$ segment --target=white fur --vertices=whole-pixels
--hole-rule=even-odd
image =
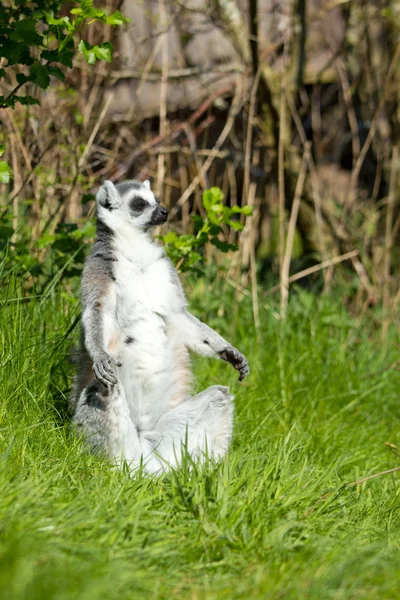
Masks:
[[[192,423],[188,431],[188,442],[191,455],[198,456],[206,450],[212,455],[219,456],[226,451],[231,433],[232,404],[229,394],[218,389],[211,394],[203,394],[200,402],[188,398],[187,384],[183,383],[177,358],[178,353],[187,353],[187,346],[191,345],[188,338],[197,338],[192,326],[184,316],[185,303],[171,277],[171,270],[160,248],[154,245],[150,237],[140,233],[133,235],[121,229],[115,239],[114,246],[116,261],[114,270],[116,281],[111,287],[106,303],[106,311],[109,316],[115,305],[114,320],[107,318],[105,330],[105,346],[113,338],[118,338],[118,344],[109,350],[111,356],[122,363],[118,370],[121,391],[119,399],[121,406],[120,413],[121,447],[117,449],[117,455],[121,455],[134,466],[138,465],[139,454],[143,457],[147,470],[156,471],[168,464],[175,465],[179,463],[181,443],[185,441],[186,427]],[[203,353],[214,354],[210,347],[206,346]],[[132,344],[124,343],[127,337],[135,339]],[[149,440],[156,441],[154,454]],[[138,447],[137,431],[140,431],[140,443]],[[211,404],[215,405],[214,410],[208,410]]]
[[[187,449],[193,457],[201,457],[205,452],[215,457],[223,456],[228,447],[232,431],[233,403],[228,388],[213,386],[194,397],[189,396],[190,377],[189,348],[204,355],[218,357],[227,347],[232,348],[222,337],[188,313],[184,294],[173,270],[162,249],[153,242],[147,224],[157,202],[147,181],[140,190],[140,196],[145,198],[149,205],[141,216],[132,214],[128,205],[135,191],[127,193],[122,200],[112,183],[107,182],[98,195],[98,216],[112,231],[113,279],[106,296],[102,298],[103,336],[104,349],[115,361],[118,383],[113,388],[107,401],[110,414],[109,451],[117,460],[124,459],[134,468],[143,461],[147,470],[152,472],[179,464],[183,444],[187,443]],[[86,346],[92,357],[94,352],[87,341]],[[106,207],[111,202],[111,210]],[[87,319],[84,311],[83,320]]]

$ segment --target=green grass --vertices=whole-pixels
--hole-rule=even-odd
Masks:
[[[236,394],[235,436],[227,459],[216,468],[188,469],[153,479],[112,471],[105,462],[86,453],[70,431],[65,400],[72,372],[67,360],[77,305],[55,287],[47,297],[26,302],[15,301],[19,293],[4,285],[0,313],[1,398],[0,523],[0,598],[25,599],[188,598],[192,599],[251,598],[307,599],[392,598],[398,597],[400,476],[396,473],[346,488],[343,484],[399,465],[399,459],[384,445],[387,441],[400,445],[399,412],[399,373],[387,367],[397,359],[399,338],[393,329],[386,353],[381,350],[380,333],[367,318],[358,324],[343,310],[340,301],[317,300],[303,291],[291,300],[287,325],[284,330],[272,311],[263,311],[261,342],[256,344],[249,299],[234,307],[233,295],[217,288],[211,294],[200,286],[192,292],[197,311],[246,353],[253,370],[250,378],[240,385],[229,365],[196,358],[197,389],[216,383],[229,384]]]

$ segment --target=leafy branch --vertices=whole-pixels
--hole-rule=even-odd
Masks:
[[[236,244],[231,244],[220,239],[226,226],[238,232],[244,228],[243,223],[236,218],[240,215],[249,216],[253,213],[251,205],[242,208],[238,206],[229,207],[224,204],[224,195],[220,187],[213,187],[203,192],[202,203],[206,213],[205,219],[199,215],[192,216],[195,227],[195,233],[179,235],[175,231],[170,231],[165,235],[159,237],[164,241],[166,253],[176,265],[179,270],[184,271],[195,270],[202,259],[204,246],[209,243],[224,253],[237,250]]]
[[[118,11],[108,15],[103,10],[93,6],[93,0],[73,0],[75,7],[71,9],[69,15],[60,16],[65,4],[59,0],[36,0],[32,2],[25,0],[14,0],[7,5],[0,5],[0,56],[6,64],[0,69],[0,78],[10,83],[10,70],[18,70],[15,76],[16,84],[8,96],[0,95],[0,108],[14,107],[17,102],[24,105],[41,104],[38,99],[29,94],[24,96],[16,95],[20,88],[29,83],[44,90],[48,88],[52,77],[65,81],[65,68],[72,68],[74,55],[79,51],[90,65],[99,60],[111,62],[113,46],[109,41],[93,46],[82,39],[76,47],[75,38],[82,29],[96,21],[113,26],[119,26],[130,21]]]

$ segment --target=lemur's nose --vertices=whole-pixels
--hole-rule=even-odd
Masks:
[[[164,217],[166,217],[168,214],[168,210],[166,208],[162,207],[160,207],[159,211],[161,216]]]

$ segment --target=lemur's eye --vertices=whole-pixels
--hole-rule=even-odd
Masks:
[[[131,210],[135,211],[136,212],[140,212],[144,210],[147,206],[148,202],[142,198],[138,197],[136,197],[131,200],[130,205]]]

